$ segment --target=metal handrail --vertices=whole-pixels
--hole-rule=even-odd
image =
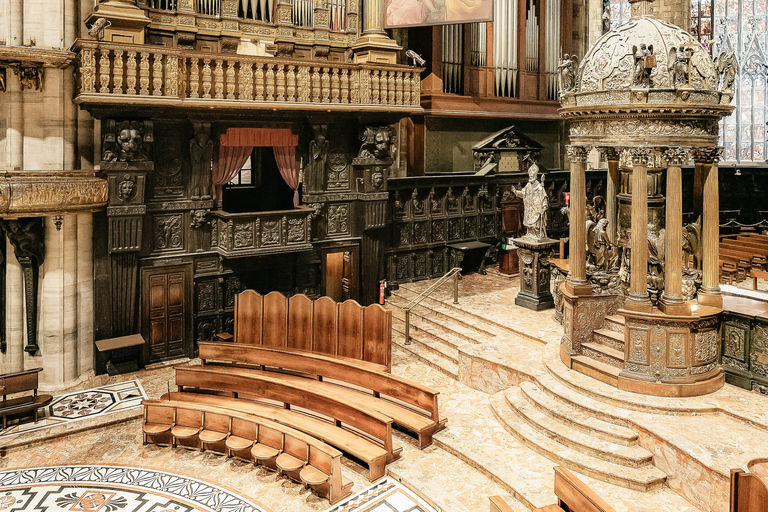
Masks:
[[[454,284],[454,296],[453,303],[458,305],[458,282],[461,278],[461,267],[454,267],[443,276],[413,299],[405,306],[401,308],[405,314],[405,344],[407,345],[411,343],[410,332],[410,311],[424,299],[431,294],[451,278],[453,278]]]

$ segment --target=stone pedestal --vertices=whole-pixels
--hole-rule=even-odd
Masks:
[[[547,238],[537,239],[524,237],[513,239],[518,248],[518,253],[520,273],[520,290],[515,300],[516,305],[537,311],[554,307],[554,299],[550,290],[550,277],[549,260],[554,247],[559,245],[559,241]]]

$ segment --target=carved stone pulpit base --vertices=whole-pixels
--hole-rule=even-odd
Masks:
[[[524,237],[512,239],[518,249],[518,253],[520,273],[520,290],[515,299],[515,304],[533,310],[538,311],[554,307],[554,299],[550,290],[550,273],[549,262],[551,254],[555,246],[559,245],[559,241],[547,238],[537,239]]]

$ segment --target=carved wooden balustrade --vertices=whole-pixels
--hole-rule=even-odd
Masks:
[[[223,257],[241,257],[300,251],[311,249],[311,217],[315,212],[313,208],[299,205],[296,209],[249,213],[229,213],[222,211],[214,211],[212,225],[212,247],[216,248]]]
[[[270,109],[399,111],[407,113],[420,112],[420,68],[382,64],[344,64],[332,62],[302,61],[228,54],[212,54],[158,46],[117,44],[79,40],[76,46],[79,60],[76,103],[85,105],[116,105],[175,106],[209,108],[214,105],[218,108],[257,108],[261,105]]]

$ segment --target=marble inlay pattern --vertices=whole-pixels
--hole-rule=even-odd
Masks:
[[[39,421],[35,423],[31,421],[11,422],[6,430],[0,429],[0,438],[4,438],[18,434],[25,433],[78,421],[125,411],[141,407],[141,401],[148,396],[139,380],[126,381],[107,384],[95,388],[69,393],[55,397],[48,407],[39,411],[38,415]]]
[[[339,504],[330,508],[325,512],[438,512],[418,498],[408,489],[390,478],[384,478],[361,492]]]
[[[194,479],[161,471],[115,466],[56,466],[5,471],[0,474],[0,510],[11,512],[23,510],[62,510],[78,512],[268,512],[268,510],[218,486]]]

